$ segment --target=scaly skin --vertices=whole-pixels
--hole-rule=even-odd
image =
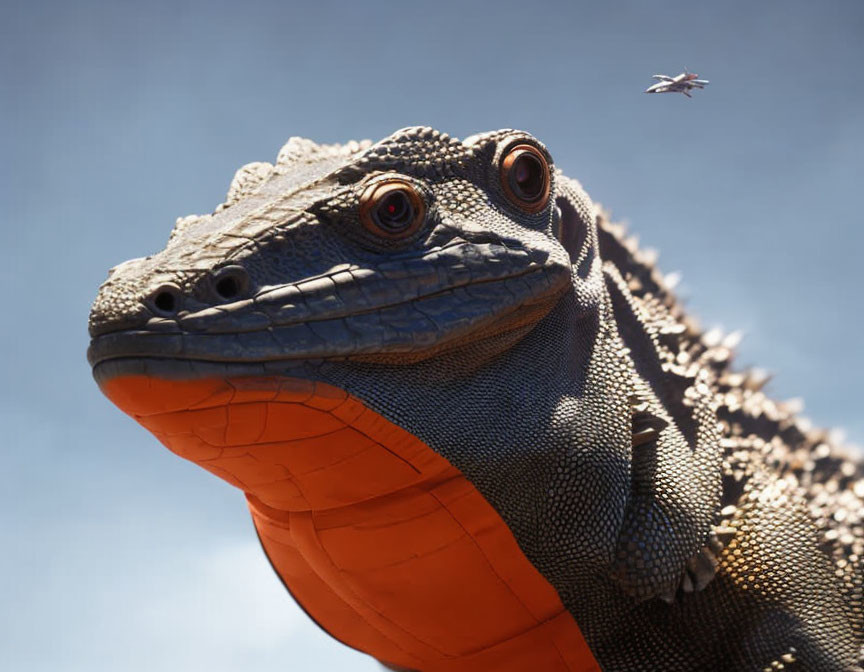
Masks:
[[[164,252],[114,268],[92,307],[90,360],[98,381],[133,372],[184,379],[213,372],[290,375],[335,385],[424,442],[465,474],[505,521],[525,555],[553,586],[581,628],[603,670],[854,670],[861,663],[864,470],[820,433],[803,427],[786,407],[766,399],[755,377],[731,371],[729,346],[699,332],[646,256],[597,210],[578,184],[551,169],[551,197],[532,212],[509,200],[501,180],[502,157],[518,143],[535,146],[552,165],[546,149],[528,134],[504,130],[459,141],[427,128],[408,128],[378,143],[321,146],[295,137],[283,149],[275,165],[255,163],[238,170],[226,202],[211,215],[180,219]],[[360,197],[369,184],[395,176],[409,181],[427,207],[422,227],[403,240],[384,238],[360,224]],[[226,301],[213,286],[223,267],[235,266],[238,294]],[[170,283],[174,306],[162,311],[152,301]]]

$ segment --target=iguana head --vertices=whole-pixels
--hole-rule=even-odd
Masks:
[[[557,176],[546,148],[527,133],[508,130],[477,135],[461,141],[425,127],[406,128],[374,145],[367,142],[324,146],[293,137],[282,149],[275,164],[253,163],[238,170],[225,201],[213,214],[179,219],[163,252],[117,265],[101,288],[90,315],[90,358],[98,377],[141,359],[190,362],[279,362],[325,358],[345,358],[406,364],[492,340],[500,350],[521,337],[549,311],[570,285],[571,259],[561,242],[561,210],[556,205]]]

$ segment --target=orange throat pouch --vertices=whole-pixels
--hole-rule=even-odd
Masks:
[[[284,584],[309,616],[336,639],[398,668],[447,672],[586,671],[600,669],[570,613],[565,610],[555,590],[524,556],[508,526],[464,475],[426,444],[337,387],[281,376],[174,380],[126,374],[101,382],[103,392],[121,409],[153,433],[172,452],[194,462],[244,491],[264,550]]]

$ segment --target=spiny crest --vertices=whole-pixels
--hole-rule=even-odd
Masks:
[[[296,136],[292,136],[279,151],[276,163],[276,171],[283,175],[298,164],[305,163],[311,163],[321,160],[341,157],[348,158],[367,150],[373,145],[372,141],[367,139],[356,141],[352,140],[342,144],[319,144],[309,139]]]
[[[191,214],[183,217],[178,217],[168,239],[166,247],[169,247],[176,243],[182,236],[185,231],[194,223],[210,215],[203,215]]]
[[[255,193],[273,176],[285,174],[297,169],[301,164],[311,164],[322,160],[343,159],[347,160],[372,146],[371,140],[351,141],[341,144],[320,144],[305,138],[293,136],[280,148],[275,165],[268,162],[251,162],[240,167],[236,172],[231,182],[224,202],[218,205],[212,214],[216,214],[233,206]],[[211,217],[211,214],[202,215],[192,214],[177,219],[168,241],[169,246],[177,241],[191,225]]]
[[[743,483],[766,465],[820,496],[814,498],[825,511],[842,511],[841,520],[830,520],[824,529],[827,541],[840,541],[846,556],[864,553],[860,541],[852,545],[851,539],[861,539],[864,528],[864,512],[860,509],[864,494],[864,469],[857,463],[838,435],[814,427],[808,419],[801,416],[803,405],[800,400],[774,401],[762,390],[771,377],[762,369],[732,370],[733,354],[741,339],[740,331],[725,334],[718,329],[703,331],[673,293],[678,277],[663,277],[655,266],[656,256],[640,250],[636,237],[627,237],[625,225],[610,222],[606,213],[599,206],[597,222],[603,258],[612,263],[636,301],[647,331],[656,336],[665,370],[681,382],[687,398],[700,380],[709,387],[716,401],[718,416],[727,437],[722,442],[725,472]],[[852,498],[841,503],[838,497]]]
[[[597,222],[602,258],[613,263],[626,283],[629,291],[643,306],[651,322],[656,326],[660,343],[670,351],[672,360],[668,365],[673,372],[690,377],[696,367],[706,367],[711,370],[715,385],[726,386],[730,384],[758,390],[767,382],[768,376],[759,369],[737,373],[730,370],[735,349],[741,341],[741,332],[724,333],[719,329],[703,330],[696,318],[687,312],[683,304],[677,297],[674,290],[680,281],[680,273],[662,274],[656,266],[658,255],[653,249],[639,247],[638,236],[627,234],[626,224],[610,222],[608,214],[599,205]]]
[[[669,318],[661,331],[670,340],[675,340],[683,348],[698,347],[700,354],[705,349],[702,343],[702,330],[697,320],[686,312],[683,305],[675,295],[674,289],[680,280],[680,275],[674,273],[664,277],[656,265],[658,255],[652,248],[640,249],[637,235],[628,236],[626,224],[611,221],[609,215],[601,205],[596,204],[597,214],[596,220],[601,256],[604,260],[612,262],[619,271],[632,295],[644,301],[661,303],[668,312]]]
[[[273,173],[274,167],[272,164],[265,162],[253,162],[243,166],[237,170],[231,183],[224,203],[217,207],[217,211],[231,206],[252,193]]]

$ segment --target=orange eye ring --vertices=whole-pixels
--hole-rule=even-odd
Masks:
[[[501,162],[500,173],[501,184],[507,198],[514,204],[523,210],[532,214],[542,211],[547,205],[550,193],[550,171],[548,163],[544,155],[534,146],[527,144],[520,144],[509,150]]]
[[[392,178],[369,185],[361,194],[359,205],[359,214],[361,222],[366,229],[377,236],[392,240],[397,240],[409,237],[419,229],[425,220],[426,208],[424,200],[414,187],[407,180]]]

